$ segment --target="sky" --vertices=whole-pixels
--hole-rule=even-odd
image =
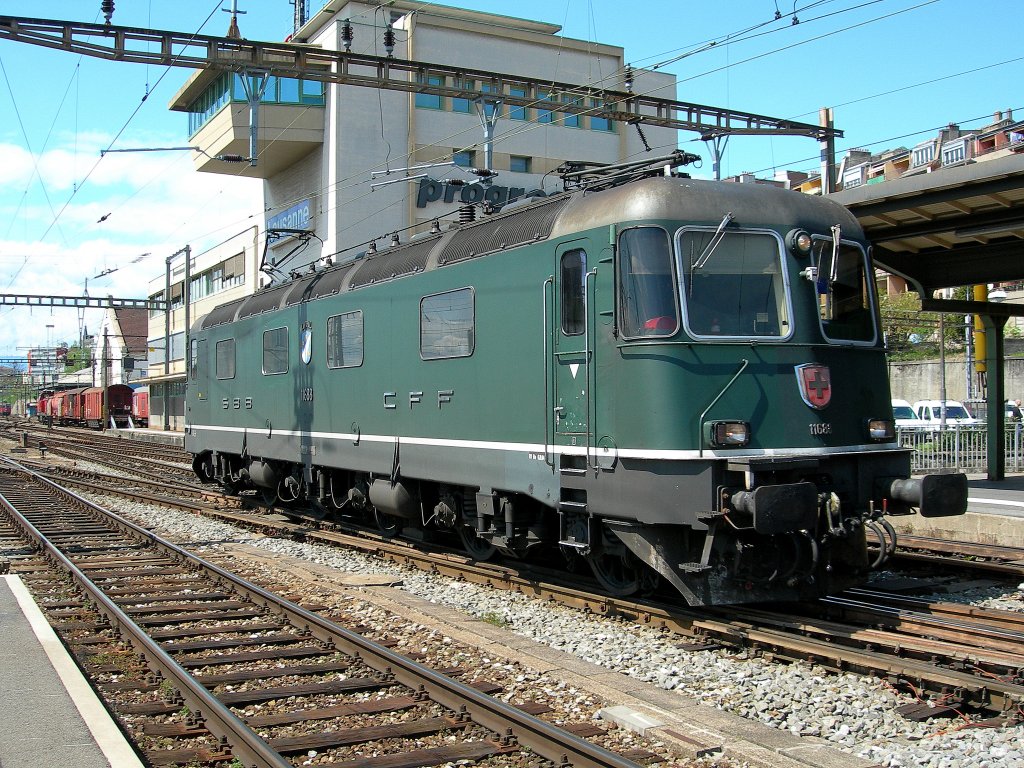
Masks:
[[[515,0],[462,0],[449,5],[558,24],[564,36],[622,46],[628,63],[675,74],[678,100],[817,124],[819,107],[832,106],[838,130],[837,157],[853,147],[876,151],[923,142],[950,122],[972,130],[992,123],[994,112],[1012,109],[1024,120],[1024,45],[1009,5],[995,0],[684,0]],[[167,110],[169,102],[191,71],[107,61],[0,39],[0,294],[146,298],[153,280],[163,281],[166,259],[187,245],[197,254],[264,219],[260,181],[193,171],[190,152],[113,152],[101,156],[100,150],[187,146],[187,115]],[[83,327],[98,329],[101,311],[1,306],[0,361],[23,356],[28,348],[76,342]],[[228,30],[230,0],[116,0],[112,22],[118,25],[220,35]],[[818,170],[819,146],[809,138],[735,136],[727,142],[722,175],[749,172],[769,178],[778,170]],[[237,0],[241,35],[252,40],[282,41],[292,32],[293,7],[289,0]],[[100,0],[0,0],[0,15],[101,23]],[[695,134],[679,133],[680,147],[706,158],[692,175],[711,178],[710,152]]]

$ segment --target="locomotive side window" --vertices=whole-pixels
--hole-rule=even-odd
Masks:
[[[192,339],[190,343],[190,351],[188,371],[188,378],[193,381],[197,380],[199,369],[199,339]]]
[[[790,329],[790,313],[781,257],[781,241],[771,233],[763,232],[724,230],[704,227],[684,229],[678,236],[678,245],[683,276],[682,283],[687,328],[694,336],[743,338],[788,336]]]
[[[585,330],[586,314],[585,299],[586,253],[580,248],[563,253],[560,260],[561,300],[561,325],[563,334],[571,336],[583,334]]]
[[[679,329],[679,316],[672,260],[667,231],[654,227],[639,227],[622,231],[618,241],[618,298],[621,332],[627,337],[671,336]]]
[[[217,379],[233,379],[235,376],[235,339],[226,339],[216,342],[215,369],[215,374]]]
[[[329,368],[336,368],[357,367],[362,365],[364,344],[363,329],[363,314],[360,310],[345,313],[328,318],[327,329],[327,356]]]
[[[874,311],[868,277],[867,261],[864,253],[857,245],[840,241],[838,249],[831,238],[814,238],[812,249],[812,263],[816,268],[815,288],[817,292],[820,318],[824,335],[832,340],[874,343],[875,337]]]
[[[420,348],[421,356],[423,360],[463,357],[472,355],[475,345],[475,306],[473,289],[469,287],[421,298],[420,307]]]
[[[286,373],[289,368],[289,343],[287,327],[266,330],[263,334],[263,355],[262,374],[267,375]]]

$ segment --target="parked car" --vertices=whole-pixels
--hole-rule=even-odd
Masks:
[[[939,425],[943,419],[943,410],[945,411],[944,418],[947,425],[975,426],[981,424],[960,401],[948,400],[923,400],[915,402],[913,408],[918,417],[927,425]]]
[[[901,429],[912,428],[920,428],[926,424],[918,415],[909,401],[898,399],[892,399],[891,403],[892,405],[896,427]]]
[[[1015,401],[1009,400],[1005,402],[1004,411],[1004,417],[1006,421],[1017,422],[1021,422],[1023,416],[1021,407],[1018,406]]]

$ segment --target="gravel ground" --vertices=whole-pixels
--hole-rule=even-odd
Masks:
[[[373,560],[361,554],[255,535],[242,529],[187,514],[120,500],[96,500],[118,509],[141,524],[162,530],[174,538],[216,547],[218,542],[242,542],[274,554],[299,558],[345,572],[400,576],[401,588],[420,597],[505,626],[509,631],[642,681],[672,690],[706,704],[795,734],[819,736],[840,749],[884,766],[1024,768],[1024,735],[1019,728],[989,728],[961,720],[935,719],[922,722],[907,721],[894,712],[896,707],[912,700],[892,690],[883,680],[847,674],[835,675],[810,665],[770,663],[757,658],[740,658],[726,651],[686,651],[661,632],[610,619],[596,617],[512,593],[500,592]],[[1014,591],[976,590],[968,594],[935,596],[936,598],[1024,612],[1024,586]]]

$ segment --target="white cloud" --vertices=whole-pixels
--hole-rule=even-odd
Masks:
[[[147,298],[150,281],[164,275],[165,259],[188,244],[197,253],[256,223],[262,224],[262,183],[256,180],[194,172],[190,153],[109,153],[100,160],[98,147],[108,145],[110,137],[79,135],[76,146],[55,146],[38,157],[39,177],[33,178],[32,155],[16,145],[0,143],[0,293],[47,296],[82,296],[87,282],[90,297]],[[0,307],[0,322],[7,332],[0,336],[0,357],[21,357],[25,348],[79,339],[79,312],[73,308],[13,307]],[[98,328],[101,309],[85,311],[85,325]],[[154,146],[174,146],[165,139]]]

